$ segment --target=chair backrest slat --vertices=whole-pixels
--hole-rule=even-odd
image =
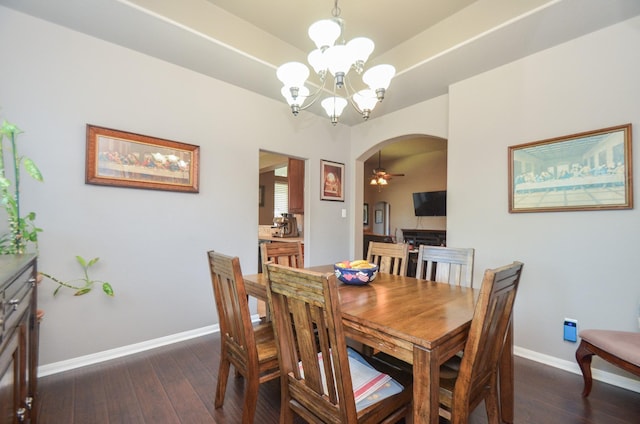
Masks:
[[[419,248],[416,272],[416,278],[457,285],[467,286],[471,287],[473,278],[474,248],[458,248],[422,245]]]
[[[406,276],[407,270],[409,252],[408,254],[409,244],[404,244],[373,242],[373,241],[369,243],[367,256],[366,260],[379,266],[379,272],[396,275]]]
[[[304,268],[304,262],[301,242],[297,241],[293,242],[275,242],[263,243],[260,245],[262,265],[270,262],[295,268]]]
[[[486,389],[495,379],[507,332],[511,321],[514,303],[522,271],[523,263],[515,262],[511,264],[495,269],[486,270],[475,309],[459,372],[454,391],[454,405],[458,402],[464,403],[463,399],[469,400]]]
[[[253,362],[256,367],[258,361],[256,347],[255,336],[252,326],[246,291],[238,257],[231,257],[209,250],[208,255],[213,288],[221,333],[227,343],[233,346],[232,350],[242,356],[247,356],[243,361]]]

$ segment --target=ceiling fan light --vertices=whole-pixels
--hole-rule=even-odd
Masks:
[[[374,175],[374,178],[373,176],[370,182],[370,185],[377,185],[377,179]]]
[[[377,91],[381,89],[386,90],[390,84],[391,80],[395,74],[395,68],[391,65],[385,64],[381,64],[383,65],[378,65],[371,68],[364,73],[362,78],[365,83],[369,86],[371,90]]]
[[[277,72],[277,77],[285,86],[292,87],[303,87],[309,75],[309,70],[307,66],[299,62],[288,62],[278,67]]]
[[[317,48],[323,50],[334,45],[335,41],[341,34],[341,27],[337,22],[331,19],[326,19],[317,21],[310,26],[308,30],[308,34],[310,38],[315,44]]]
[[[381,176],[378,180],[378,185],[387,185],[388,183],[386,179],[382,177]]]

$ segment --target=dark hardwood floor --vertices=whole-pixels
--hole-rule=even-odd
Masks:
[[[235,424],[240,422],[244,387],[242,378],[229,380],[224,408],[216,410],[213,405],[219,357],[219,333],[160,348],[99,364],[41,378],[39,382],[39,401],[37,405],[40,424],[171,424],[175,423],[202,424],[208,423]],[[519,424],[636,424],[640,423],[640,394],[595,381],[591,396],[585,400],[581,397],[582,383],[581,376],[516,357],[515,366],[516,381],[515,422]],[[260,424],[278,423],[279,411],[279,384],[277,380],[261,385],[255,423]],[[469,423],[482,424],[487,422],[482,404],[474,413]]]

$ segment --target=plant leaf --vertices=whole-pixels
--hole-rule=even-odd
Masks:
[[[109,296],[114,297],[114,292],[112,287],[108,282],[104,282],[102,285],[102,288],[105,294]]]
[[[25,168],[32,178],[33,178],[38,181],[43,181],[43,177],[40,171],[33,161],[32,160],[28,158],[24,158],[24,164]]]
[[[82,289],[77,291],[74,295],[75,296],[80,296],[90,292],[91,290],[91,288],[84,288]]]
[[[86,268],[87,267],[86,262],[81,256],[76,256],[76,259],[79,264],[84,268]]]
[[[99,257],[97,257],[92,259],[91,259],[87,265],[87,267],[90,267],[95,264],[95,263],[99,261]]]

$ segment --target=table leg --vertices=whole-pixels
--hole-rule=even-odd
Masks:
[[[421,347],[414,346],[413,379],[413,423],[418,424],[423,423],[438,424],[439,420],[439,368],[436,353]]]
[[[513,350],[513,320],[511,320],[507,333],[500,363],[499,375],[500,383],[500,402],[501,418],[504,423],[512,424],[514,421],[514,373]]]

